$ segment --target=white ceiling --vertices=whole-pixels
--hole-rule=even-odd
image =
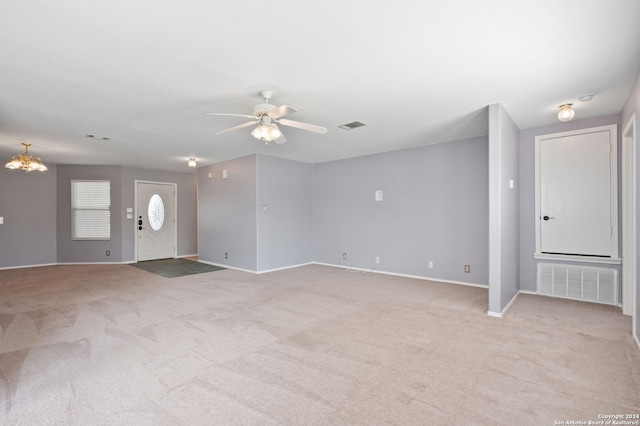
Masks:
[[[31,153],[52,164],[110,164],[188,172],[187,159],[194,156],[200,166],[258,152],[313,163],[488,134],[486,106],[500,101],[521,129],[556,123],[557,106],[566,102],[575,102],[576,119],[620,113],[640,64],[640,1],[636,0],[487,0],[411,1],[333,0],[180,0],[5,0],[0,3],[0,159],[3,163],[21,150],[20,142],[32,142]],[[250,114],[262,88],[274,91],[272,104],[293,106],[299,110],[286,118],[328,127],[326,136],[281,126],[289,142],[281,145],[262,143],[250,136],[251,127],[219,136],[216,132],[247,121],[243,118],[206,116],[207,111]],[[336,126],[358,120],[368,126],[346,132]],[[595,93],[592,102],[578,102],[579,95]],[[85,134],[110,137],[109,141],[85,138]]]

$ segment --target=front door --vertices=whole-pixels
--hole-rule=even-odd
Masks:
[[[175,184],[136,182],[136,219],[137,241],[137,260],[141,261],[157,259],[174,258],[176,253],[175,192]]]

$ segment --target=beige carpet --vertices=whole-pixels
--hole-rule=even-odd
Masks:
[[[352,272],[315,265],[261,275],[227,270],[169,279],[125,265],[98,266],[58,266],[0,271],[0,423],[12,425],[346,425],[408,424],[415,425],[553,425],[566,420],[595,421],[601,415],[640,413],[640,354],[630,337],[631,321],[613,307],[522,294],[503,320],[486,316],[487,293],[485,289]]]

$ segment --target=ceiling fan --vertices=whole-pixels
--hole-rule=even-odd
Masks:
[[[286,105],[278,106],[268,103],[272,96],[272,92],[268,90],[264,90],[260,92],[260,96],[264,99],[264,103],[258,104],[254,106],[253,115],[218,113],[209,113],[206,115],[223,116],[230,116],[250,118],[253,120],[218,132],[216,134],[221,134],[237,130],[257,124],[259,125],[251,132],[252,136],[266,143],[273,141],[278,144],[286,143],[286,139],[276,124],[280,124],[287,126],[322,134],[326,134],[328,130],[324,127],[292,120],[281,118],[288,114],[297,112],[297,109]]]

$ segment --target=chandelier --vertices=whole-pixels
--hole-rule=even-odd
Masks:
[[[25,146],[25,152],[21,154],[13,156],[13,157],[5,166],[5,168],[13,170],[24,170],[25,172],[36,171],[48,171],[47,167],[43,164],[41,159],[37,157],[29,156],[28,149],[31,144],[22,142],[24,143],[21,144]]]

